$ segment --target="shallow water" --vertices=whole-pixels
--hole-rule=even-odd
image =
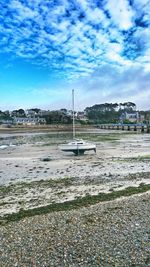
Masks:
[[[0,145],[0,149],[5,149],[9,147],[15,147],[16,145],[11,144],[9,145]]]

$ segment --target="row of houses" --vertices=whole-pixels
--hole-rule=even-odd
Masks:
[[[14,124],[19,124],[17,125],[22,124],[31,125],[42,124],[46,124],[46,122],[45,118],[39,118],[41,117],[35,118],[29,118],[19,117],[15,117],[13,121]]]
[[[46,122],[45,118],[34,118],[18,117],[14,117],[16,118],[12,118],[12,120],[0,120],[0,124],[13,125],[35,125],[42,124],[46,124]]]
[[[47,116],[52,112],[48,110],[33,109],[29,109],[25,110],[19,109],[21,110],[15,110],[9,113],[10,116],[13,117],[24,117],[31,118]],[[84,111],[77,111],[79,112],[74,111],[74,116],[78,119],[85,119],[86,115],[86,112]],[[56,110],[57,112],[62,113],[62,114],[67,116],[71,116],[73,115],[73,111],[71,110],[63,109],[59,109],[61,110]]]
[[[20,110],[15,110],[11,112],[7,111],[6,110],[3,114],[8,115],[6,116],[10,118],[8,119],[0,119],[0,124],[13,125],[31,125],[46,124],[46,119],[44,119],[48,116],[52,116],[51,111],[47,110],[33,109],[35,110],[29,109],[24,111],[23,109],[18,109]],[[62,109],[54,112],[57,112],[63,115],[63,118],[72,117],[73,113],[73,111],[72,110]],[[81,120],[87,120],[87,117],[85,116],[85,112],[75,112],[75,118]],[[65,122],[65,119],[64,120]]]
[[[29,125],[46,124],[46,119],[43,117],[41,116],[47,116],[52,112],[48,110],[33,109],[29,109],[24,112],[22,109],[14,111],[9,115],[11,115],[9,120],[0,120],[0,124],[6,124],[25,125]],[[144,115],[140,114],[140,112],[138,111],[133,110],[132,112],[123,111],[119,119],[120,122],[128,121],[134,123],[140,123],[144,121],[145,120]],[[74,114],[76,119],[79,120],[84,121],[88,121],[86,111],[80,111],[76,112],[75,110]],[[57,111],[65,116],[69,116],[72,117],[74,111],[65,109],[61,109]],[[20,114],[22,114],[23,113],[23,116],[19,116],[19,111],[21,111]]]

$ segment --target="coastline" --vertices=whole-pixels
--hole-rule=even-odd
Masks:
[[[149,256],[148,233],[150,209],[149,211],[150,190],[138,192],[138,188],[149,188],[150,180],[150,134],[128,133],[119,131],[105,131],[92,129],[79,133],[79,137],[83,136],[97,145],[97,153],[88,152],[83,156],[75,156],[71,153],[66,154],[58,149],[59,143],[65,142],[71,137],[70,133],[43,133],[39,132],[33,133],[13,133],[5,135],[0,134],[0,145],[5,147],[0,149],[0,190],[1,194],[0,203],[1,218],[2,224],[0,229],[2,238],[2,266],[38,266],[42,267],[47,266],[107,266],[140,266],[147,267],[150,262]],[[7,220],[12,215],[23,214],[31,210],[30,216],[23,216],[18,220]],[[126,195],[107,201],[107,197],[117,194],[124,191]],[[106,196],[103,202],[87,202],[97,198],[97,196]],[[45,207],[58,207],[58,210],[44,213]],[[136,195],[127,194],[130,187]],[[76,211],[73,205],[82,202]],[[69,202],[72,208],[63,209]]]

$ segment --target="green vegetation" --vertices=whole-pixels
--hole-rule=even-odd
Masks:
[[[120,139],[120,135],[118,134],[93,134],[85,133],[84,135],[82,134],[77,134],[77,138],[85,139],[89,141],[103,142],[107,141],[105,142],[110,141],[116,141]]]
[[[124,103],[111,103],[97,104],[91,107],[87,107],[85,110],[88,118],[90,121],[94,121],[94,123],[114,123],[119,121],[121,114],[127,111],[128,112],[133,112],[136,106],[134,103],[130,102],[126,102]]]
[[[136,104],[131,102],[127,102],[123,103],[110,103],[96,104],[90,107],[86,107],[84,111],[85,112],[77,112],[76,122],[77,122],[81,125],[95,124],[104,123],[115,123],[121,120],[125,122],[132,123],[129,121],[124,121],[125,117],[124,118],[124,113],[126,112],[130,113],[135,112],[136,108]],[[29,115],[33,118],[41,117],[45,119],[47,125],[48,124],[54,124],[61,125],[63,124],[68,125],[72,124],[72,117],[71,112],[69,115],[67,109],[64,108],[59,110],[51,110],[43,111],[38,108],[33,108],[29,109],[27,114],[27,112],[23,109],[21,108],[17,110],[13,110],[11,113],[9,110],[4,112],[0,110],[0,120],[6,119],[13,119],[13,117],[28,117]],[[150,110],[146,110],[148,111],[140,111],[140,115],[144,116],[145,118],[145,123],[148,119],[149,121],[150,114]],[[82,113],[83,118],[81,119],[81,115]]]
[[[44,188],[55,187],[59,185],[60,186],[68,186],[72,185],[73,180],[74,179],[69,177],[65,177],[60,179],[55,180],[51,179],[47,180],[34,181],[27,183],[28,182],[23,182],[12,184],[11,184],[7,186],[4,185],[0,186],[0,193],[1,199],[9,195],[7,194],[13,193],[17,194],[20,193],[24,193],[26,190],[34,188],[34,189],[39,188]]]
[[[12,120],[11,116],[10,115],[9,111],[2,112],[0,109],[0,123],[2,119],[3,120]]]
[[[150,159],[150,154],[146,155],[140,156],[137,158],[140,160],[146,159]]]
[[[139,187],[129,187],[125,189],[118,191],[114,191],[110,193],[99,193],[101,194],[90,196],[92,195],[86,195],[85,197],[79,198],[79,197],[76,199],[72,201],[68,201],[63,203],[56,203],[49,205],[32,209],[26,210],[22,209],[17,213],[10,214],[3,217],[1,217],[1,224],[4,224],[13,221],[17,221],[23,219],[21,218],[29,217],[37,215],[47,214],[51,212],[65,211],[68,210],[77,209],[88,206],[93,205],[100,202],[109,201],[122,197],[127,197],[136,194],[143,193],[150,190],[150,185],[141,184]]]
[[[131,173],[126,176],[126,180],[131,180],[134,181],[132,180],[143,179],[149,179],[150,175],[150,172],[138,172],[136,173]]]
[[[147,155],[139,156],[135,157],[131,157],[127,158],[119,159],[119,161],[124,161],[128,162],[135,161],[150,161],[150,155],[149,154]]]
[[[34,142],[41,142],[44,144],[42,144],[43,146],[48,145],[57,144],[68,141],[70,139],[72,139],[72,133],[57,133],[52,134],[47,134],[43,135],[33,136],[31,141]],[[125,137],[126,135],[126,133],[113,133],[107,134],[91,133],[85,132],[84,134],[82,133],[78,133],[77,131],[76,136],[76,138],[82,139],[90,141],[102,142],[109,141],[116,141],[121,139],[119,138]],[[127,134],[128,136],[128,133]]]
[[[33,143],[39,142],[39,143],[41,142],[42,144],[38,144],[44,146],[49,145],[47,146],[57,144],[64,142],[65,140],[72,139],[72,133],[68,133],[58,132],[59,133],[55,133],[47,134],[37,135],[30,137],[30,142]]]
[[[66,116],[68,115],[62,112],[61,113],[61,109],[60,111],[55,110],[57,111],[48,111],[50,112],[46,115],[43,115],[43,116],[45,119],[47,124],[52,124],[59,123],[57,124],[64,123],[68,124],[72,123],[72,120],[70,116]]]

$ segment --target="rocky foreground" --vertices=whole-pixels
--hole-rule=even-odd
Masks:
[[[55,266],[62,267],[95,266],[110,267],[108,266],[128,267],[132,266],[146,267],[150,266],[150,241],[149,237],[150,229],[150,193],[144,193],[144,194],[132,196],[127,198],[122,198],[109,202],[101,203],[91,206],[74,210],[57,212],[25,218],[17,222],[10,222],[2,226],[0,231],[1,239],[1,266],[6,267],[11,267],[15,266],[20,267],[50,267]]]

